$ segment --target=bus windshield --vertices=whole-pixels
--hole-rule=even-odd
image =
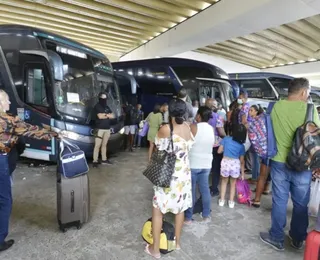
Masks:
[[[104,61],[90,56],[80,52],[72,51],[65,51],[61,52],[62,48],[56,47],[55,45],[47,43],[47,47],[52,50],[56,49],[63,62],[64,77],[62,82],[55,82],[54,94],[56,107],[59,112],[64,114],[69,120],[84,120],[88,123],[91,121],[92,111],[98,100],[98,96],[100,92],[106,92],[107,96],[107,103],[111,110],[117,117],[120,116],[120,96],[117,85],[114,79],[112,72],[103,70],[100,69],[105,67]]]
[[[65,54],[58,53],[63,61],[64,77],[62,82],[57,82],[54,89],[55,101],[58,111],[71,117],[75,117],[85,119],[89,116],[93,107],[97,101],[97,97],[99,92],[99,88],[95,85],[94,71],[92,62],[88,59],[84,59],[77,57]]]

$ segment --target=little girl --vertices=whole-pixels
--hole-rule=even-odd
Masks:
[[[234,201],[236,186],[236,181],[240,176],[240,170],[241,172],[242,179],[244,179],[244,172],[245,164],[244,160],[245,150],[244,144],[246,140],[247,132],[246,127],[242,124],[235,126],[232,131],[233,135],[232,137],[228,136],[223,139],[217,153],[223,153],[223,159],[221,163],[221,174],[222,178],[221,183],[221,196],[219,200],[219,206],[224,206],[225,200],[226,189],[230,176],[230,189],[229,208],[234,208]]]

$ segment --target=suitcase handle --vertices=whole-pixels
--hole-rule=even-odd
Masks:
[[[71,199],[71,212],[73,213],[74,212],[75,200],[74,195],[74,191],[72,190],[70,194],[71,196],[70,195]]]

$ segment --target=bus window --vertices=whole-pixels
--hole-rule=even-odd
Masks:
[[[242,88],[246,89],[248,93],[248,97],[251,98],[263,98],[272,99],[276,98],[276,96],[272,88],[266,79],[251,79],[249,80],[245,80],[237,81],[238,85]]]
[[[278,78],[272,77],[273,78],[269,78],[269,80],[274,87],[278,93],[280,98],[289,96],[288,95],[288,87],[291,80],[291,79],[282,78]]]
[[[44,76],[43,70],[40,68],[28,68],[27,71],[27,85],[25,98],[26,103],[38,106],[48,107],[49,105],[48,104],[46,92]]]
[[[320,95],[314,93],[310,93],[311,99],[312,97],[312,102],[317,106],[319,106],[320,104]]]

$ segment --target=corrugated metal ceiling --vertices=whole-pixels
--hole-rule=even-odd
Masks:
[[[120,56],[148,41],[187,19],[220,0],[93,0],[0,0],[0,24],[19,24],[37,27],[49,31],[62,35],[83,43],[100,51],[108,55]]]
[[[262,69],[308,62],[313,62],[320,59],[320,15],[314,16],[291,23],[283,25],[245,36],[236,38],[223,42],[196,49],[195,51],[211,55],[218,56],[244,64]]]

